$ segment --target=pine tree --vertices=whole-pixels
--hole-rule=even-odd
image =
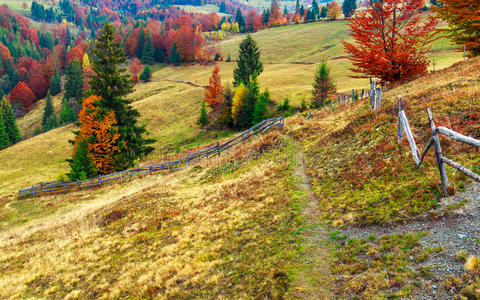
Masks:
[[[131,77],[121,65],[125,64],[127,60],[123,49],[119,43],[114,41],[116,36],[113,25],[107,23],[103,28],[98,36],[93,50],[92,63],[92,68],[95,74],[91,77],[89,94],[99,96],[102,98],[97,102],[101,109],[105,110],[112,110],[118,123],[120,136],[117,143],[119,147],[119,152],[114,159],[114,165],[116,170],[121,170],[133,166],[135,161],[151,152],[153,149],[149,144],[153,143],[153,139],[145,139],[141,136],[147,131],[144,127],[137,124],[139,112],[131,107],[131,100],[125,98],[133,89]]]
[[[143,70],[141,74],[140,75],[139,79],[145,82],[149,82],[151,79],[152,74],[152,70],[151,70],[150,66],[146,65]]]
[[[299,13],[300,9],[300,7],[299,0],[296,0],[296,8],[295,12],[298,13]]]
[[[240,33],[245,31],[245,21],[243,16],[241,12],[241,10],[238,6],[235,17],[235,22],[238,23]]]
[[[174,42],[171,48],[169,59],[170,60],[168,61],[176,66],[180,65],[180,54],[178,50],[175,42]]]
[[[142,55],[141,60],[143,64],[147,64],[152,65],[154,62],[154,54],[155,50],[152,39],[152,38],[149,32],[147,34],[143,50],[143,54]]]
[[[3,149],[9,146],[10,144],[10,142],[8,134],[6,130],[5,121],[4,115],[2,110],[0,110],[0,149]]]
[[[88,151],[87,145],[85,141],[81,141],[76,144],[74,149],[74,153],[73,157],[69,162],[71,170],[68,176],[71,180],[85,180],[94,177],[97,173],[94,167]]]
[[[327,16],[327,10],[326,6],[322,6],[321,12],[320,14],[320,18],[326,18]]]
[[[227,55],[226,62],[231,62],[231,56],[229,52]]]
[[[6,97],[4,97],[0,106],[0,112],[3,113],[4,118],[5,122],[6,131],[8,135],[10,143],[13,144],[17,143],[17,142],[21,141],[21,134],[17,125],[15,115],[12,106]]]
[[[327,99],[336,92],[336,88],[334,83],[330,75],[330,69],[324,60],[318,67],[315,74],[314,78],[312,96],[312,107],[319,108],[325,105]]]
[[[202,102],[201,106],[200,115],[198,120],[198,124],[201,126],[204,126],[208,124],[208,118],[207,111],[206,107],[205,102]]]
[[[257,77],[263,70],[263,65],[260,60],[260,52],[258,47],[256,43],[248,33],[246,38],[241,42],[240,47],[239,56],[237,62],[237,66],[234,70],[234,87],[242,83],[247,86],[251,79],[253,74],[257,74]]]
[[[342,9],[343,13],[346,18],[347,18],[351,17],[354,13],[357,7],[356,0],[346,0],[343,2]]]
[[[54,75],[51,80],[50,85],[50,92],[52,96],[55,96],[61,92],[61,80],[56,69]]]
[[[267,114],[268,110],[268,104],[270,101],[270,95],[267,89],[266,91],[259,96],[258,100],[255,105],[255,108],[253,114],[253,125],[257,124],[264,120],[264,119],[268,118]]]
[[[67,124],[76,121],[76,116],[72,109],[68,100],[64,97],[62,101],[62,108],[60,118],[60,123],[63,124]]]
[[[244,105],[241,112],[240,121],[237,127],[243,128],[247,128],[252,126],[253,120],[253,116],[258,97],[259,90],[257,78],[256,74],[254,74],[251,81],[247,84],[247,93],[245,98]]]
[[[52,99],[50,93],[48,93],[47,96],[45,104],[44,112],[42,120],[42,124],[44,132],[46,132],[56,127],[56,120],[55,111],[52,103]]]
[[[317,0],[313,0],[312,2],[312,6],[313,18],[315,21],[318,17],[319,18],[320,15],[319,11],[319,7],[316,1]]]
[[[66,74],[66,78],[65,91],[67,99],[75,98],[81,106],[81,102],[83,95],[83,85],[84,87],[83,79],[83,75],[82,68],[78,60],[75,59],[69,63],[67,67]]]

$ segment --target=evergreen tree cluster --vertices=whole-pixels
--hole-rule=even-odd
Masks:
[[[149,144],[153,143],[153,139],[144,139],[143,134],[147,132],[144,127],[137,124],[139,113],[131,107],[131,100],[125,98],[133,89],[131,78],[123,67],[127,60],[124,54],[121,44],[115,41],[116,35],[113,25],[107,23],[103,28],[96,41],[92,57],[92,68],[94,73],[90,81],[90,89],[88,93],[93,96],[98,97],[98,101],[94,101],[94,106],[100,114],[105,114],[112,112],[116,121],[115,125],[118,130],[118,135],[114,146],[118,151],[112,154],[112,170],[123,170],[133,166],[136,160],[150,153],[153,149]],[[92,153],[88,153],[88,145],[82,145],[91,141],[87,137],[86,141],[81,140],[76,142],[73,158],[69,161],[71,169],[69,176],[72,180],[93,176],[91,157]],[[80,122],[80,129],[84,125]]]
[[[40,4],[35,1],[33,1],[31,5],[31,15],[34,20],[50,22],[56,21],[56,15],[52,7],[48,8],[46,8],[41,4]]]
[[[356,0],[344,0],[342,7],[342,11],[345,17],[348,18],[352,16],[357,8],[357,5]]]
[[[21,139],[21,135],[16,123],[15,115],[12,107],[10,103],[5,96],[0,102],[0,150],[10,146],[20,141]]]

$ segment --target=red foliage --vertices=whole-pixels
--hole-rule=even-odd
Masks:
[[[356,44],[343,42],[347,53],[354,66],[351,71],[365,75],[357,75],[353,77],[377,77],[390,82],[402,82],[413,78],[426,72],[428,64],[424,56],[427,50],[427,45],[436,39],[438,19],[432,15],[422,20],[420,11],[423,6],[423,0],[385,0],[376,2],[363,10],[357,11],[350,24],[350,30]]]
[[[268,21],[268,26],[277,26],[282,24],[282,13],[279,5],[278,0],[273,0],[271,4],[269,20]]]
[[[263,25],[262,22],[261,16],[258,15],[255,10],[252,9],[247,12],[246,20],[246,26],[248,30],[253,31],[257,31],[261,29]]]
[[[175,40],[178,50],[180,54],[180,58],[182,62],[188,62],[193,61],[201,56],[201,51],[205,43],[204,39],[200,32],[198,28],[194,30],[191,26],[185,25],[175,32]]]
[[[204,100],[207,104],[211,108],[216,111],[220,111],[223,103],[224,98],[223,93],[223,88],[221,84],[221,78],[219,74],[219,67],[215,65],[215,68],[210,79],[209,80],[209,84],[205,92]]]
[[[76,59],[81,63],[82,63],[84,54],[84,52],[81,47],[77,46],[77,47],[72,48],[67,55],[66,61],[68,63]]]
[[[17,105],[15,104],[20,103],[27,112],[28,112],[33,104],[35,99],[35,95],[34,94],[28,86],[28,85],[23,82],[19,82],[13,89],[9,95],[9,99],[12,105]]]
[[[141,62],[138,58],[134,58],[132,62],[129,68],[129,69],[132,74],[132,75],[136,75],[143,70],[143,66]]]
[[[49,88],[49,82],[52,74],[46,74],[43,66],[36,62],[34,62],[29,70],[28,84],[32,91],[35,95],[36,99],[40,99],[46,96]]]
[[[1,43],[0,44],[0,56],[2,60],[2,64],[4,67],[8,59],[9,60],[12,62],[13,62],[13,58],[12,57],[9,49]]]

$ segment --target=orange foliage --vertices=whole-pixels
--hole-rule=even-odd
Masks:
[[[268,21],[268,26],[277,26],[282,24],[282,13],[279,5],[278,0],[273,0],[271,4],[269,20]]]
[[[204,100],[207,104],[211,108],[216,111],[220,111],[223,103],[224,98],[223,93],[223,88],[221,84],[221,78],[219,74],[219,67],[215,65],[215,68],[210,79],[209,80],[209,84],[205,92]]]
[[[129,68],[129,69],[132,74],[132,75],[136,75],[143,70],[143,66],[141,62],[138,58],[134,58],[132,62]]]
[[[327,15],[328,19],[333,20],[335,20],[340,17],[341,13],[341,8],[336,1],[332,1],[327,4]]]
[[[86,141],[87,143],[89,154],[96,169],[102,174],[107,174],[114,170],[114,155],[120,151],[116,143],[120,136],[118,131],[117,122],[114,112],[110,110],[101,113],[95,103],[102,99],[98,96],[92,95],[85,99],[82,104],[82,109],[79,114],[80,129],[75,141],[77,145],[81,141]]]
[[[67,60],[66,58],[67,63],[72,61],[76,59],[81,63],[82,63],[84,55],[84,50],[83,52],[82,47],[77,46],[73,48],[72,48],[67,55]]]

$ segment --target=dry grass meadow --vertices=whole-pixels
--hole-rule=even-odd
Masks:
[[[306,192],[299,190],[295,168],[298,150],[305,152],[305,163],[312,190],[319,203],[319,222],[332,229],[353,224],[363,226],[409,220],[435,206],[438,196],[434,189],[436,174],[432,159],[427,160],[425,169],[413,169],[406,144],[398,145],[395,140],[395,99],[400,93],[407,102],[407,112],[418,139],[424,138],[425,108],[432,106],[439,119],[470,112],[469,107],[478,103],[478,73],[480,62],[474,59],[449,67],[461,59],[461,53],[450,51],[448,42],[438,41],[438,52],[434,52],[437,69],[448,67],[385,93],[384,108],[377,114],[371,113],[365,100],[331,112],[324,110],[314,111],[314,120],[308,121],[300,114],[287,118],[285,131],[269,132],[233,149],[221,157],[175,173],[165,173],[87,191],[19,200],[13,197],[16,190],[38,182],[53,179],[68,171],[73,125],[62,127],[26,140],[0,152],[0,298],[63,298],[72,299],[111,298],[208,298],[231,299],[259,298],[278,299],[282,297],[296,299],[301,295],[295,278],[304,266],[298,262],[306,246],[302,234],[306,229],[302,214]],[[345,22],[326,22],[275,28],[252,34],[260,46],[265,69],[259,78],[261,89],[268,88],[276,102],[288,97],[295,106],[309,97],[315,66],[324,57],[328,60],[340,91],[365,88],[368,80],[348,78],[350,65],[338,43],[346,33]],[[138,84],[130,96],[142,116],[140,121],[156,140],[154,153],[144,160],[151,160],[230,136],[232,132],[204,132],[196,124],[204,88],[168,81],[175,79],[206,85],[214,66],[189,66],[175,67],[157,65],[151,82]],[[406,235],[336,244],[341,237],[331,232],[332,256],[325,259],[333,278],[344,278],[327,287],[335,297],[409,296],[412,288],[402,280],[421,275],[406,266],[415,265],[415,259],[423,254],[419,248],[420,235]],[[43,101],[34,110],[18,121],[23,134],[30,136],[41,121]],[[455,159],[471,165],[478,159],[478,153],[452,146],[448,149]],[[235,36],[218,44],[235,58],[238,45],[243,36]],[[235,63],[220,62],[222,82],[231,82]],[[380,259],[374,267],[358,261],[354,257],[371,254]],[[456,190],[464,188],[468,180],[449,171]],[[388,164],[386,168],[361,163],[379,156],[374,162]],[[394,292],[390,288],[386,270],[395,276]],[[61,96],[54,98],[55,107],[59,113]],[[361,290],[366,281],[372,288]],[[371,156],[358,158],[358,152]],[[391,175],[392,168],[401,175]]]

